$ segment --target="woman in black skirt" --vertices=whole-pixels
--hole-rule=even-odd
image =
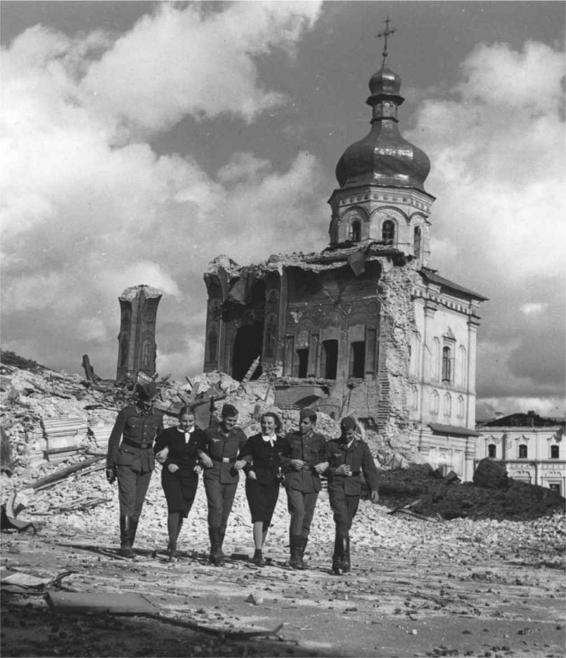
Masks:
[[[177,540],[184,520],[188,515],[191,508],[196,494],[200,469],[198,452],[203,449],[205,438],[204,432],[194,424],[194,413],[187,405],[179,411],[178,426],[166,429],[158,436],[155,446],[156,460],[163,464],[162,473],[162,484],[168,506],[168,530],[169,542],[167,550],[171,560],[176,556]]]
[[[281,423],[279,417],[273,411],[262,414],[261,421],[261,433],[251,436],[241,450],[239,459],[248,461],[246,485],[246,494],[251,514],[255,550],[252,562],[259,566],[264,566],[263,548],[279,494],[280,484],[281,463],[280,456],[286,440],[277,436],[277,432],[281,430]]]

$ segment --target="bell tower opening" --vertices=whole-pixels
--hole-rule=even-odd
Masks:
[[[263,334],[264,330],[263,323],[255,322],[254,324],[241,327],[237,330],[234,342],[232,365],[232,377],[240,382],[243,379],[253,362],[262,352]],[[261,363],[252,375],[252,379],[256,379],[262,374]]]

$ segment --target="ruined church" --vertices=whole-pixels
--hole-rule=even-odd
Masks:
[[[404,100],[400,94],[401,78],[386,66],[385,49],[382,67],[370,78],[368,104],[371,108],[371,129],[365,137],[348,147],[338,161],[336,172],[338,186],[328,199],[331,210],[328,247],[317,253],[270,256],[266,262],[241,267],[224,255],[214,259],[204,277],[208,295],[204,371],[222,370],[241,380],[260,357],[253,376],[268,375],[276,390],[276,405],[282,408],[313,407],[338,418],[351,413],[391,441],[402,441],[435,467],[454,471],[466,481],[472,478],[475,449],[476,346],[480,303],[487,298],[440,275],[430,264],[431,207],[435,199],[424,187],[431,166],[427,155],[400,135],[398,111]]]

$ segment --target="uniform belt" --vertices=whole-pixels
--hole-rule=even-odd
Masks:
[[[225,463],[223,464],[230,463],[234,463],[237,461],[235,457],[233,458],[223,457],[222,459],[218,460],[212,460],[215,461],[218,463]]]
[[[122,444],[132,447],[140,449],[146,449],[151,448],[153,444],[153,440],[149,443],[138,443],[125,438],[122,440]]]

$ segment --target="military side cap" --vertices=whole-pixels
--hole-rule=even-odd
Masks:
[[[146,382],[142,383],[137,383],[136,386],[135,393],[139,400],[148,402],[153,400],[153,399],[157,394],[157,389],[156,385],[152,382]]]
[[[307,418],[314,420],[314,422],[316,422],[317,416],[316,412],[313,409],[309,408],[305,408],[300,410],[300,420]]]
[[[354,418],[350,416],[346,416],[341,420],[340,424],[341,430],[346,431],[352,429],[356,429],[357,425],[357,424]]]
[[[236,416],[239,414],[238,409],[234,406],[230,404],[227,403],[223,405],[221,412],[222,417],[231,417]]]

